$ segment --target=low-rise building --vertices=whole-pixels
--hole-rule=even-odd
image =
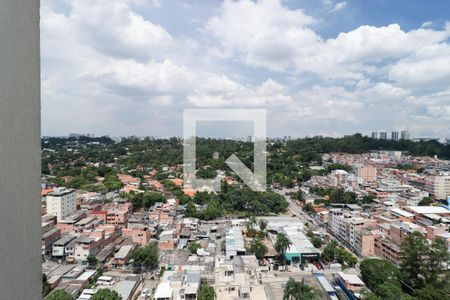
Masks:
[[[364,282],[356,275],[354,274],[347,274],[342,272],[338,272],[338,280],[340,280],[349,291],[356,292],[356,293],[362,290],[365,286]]]
[[[67,254],[65,250],[66,246],[77,237],[67,234],[66,234],[59,239],[53,243],[52,248],[52,256],[55,257],[65,257]]]
[[[115,253],[114,258],[113,265],[116,267],[121,267],[127,265],[131,257],[133,251],[135,247],[132,245],[125,245],[121,247],[117,253]]]
[[[216,257],[215,268],[215,282],[214,286],[217,298],[227,300],[242,299],[261,300],[268,299],[263,285],[259,283],[257,274],[258,262],[255,256],[243,256],[237,255],[230,259],[223,256]]]

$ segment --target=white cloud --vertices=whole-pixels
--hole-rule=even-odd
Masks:
[[[315,133],[350,133],[363,130],[370,131],[381,126],[390,128],[405,127],[419,132],[425,128],[440,133],[448,123],[450,85],[450,50],[447,42],[450,35],[450,25],[439,31],[427,27],[404,32],[397,23],[379,27],[362,25],[348,32],[342,32],[333,38],[325,39],[314,30],[318,21],[301,10],[288,8],[275,0],[243,1],[224,1],[210,20],[199,20],[203,29],[199,37],[180,35],[149,19],[144,10],[162,10],[171,8],[140,0],[65,1],[68,9],[59,9],[55,1],[46,0],[41,4],[43,134],[63,134],[69,132],[95,132],[111,134],[176,135],[180,132],[180,110],[186,107],[267,107],[272,121],[269,130],[275,135],[301,135]],[[325,1],[329,11],[335,6],[333,1]],[[186,11],[195,11],[197,6],[193,5]]]
[[[424,22],[421,26],[423,28],[428,28],[432,26],[433,24],[433,22],[429,21]]]
[[[325,40],[310,28],[317,21],[300,10],[291,10],[281,5],[279,1],[273,0],[255,2],[247,1],[224,1],[217,15],[211,18],[206,25],[206,30],[219,41],[224,52],[236,54],[245,64],[255,67],[262,67],[273,71],[299,73],[313,73],[325,78],[344,78],[362,79],[366,73],[375,71],[378,63],[382,62],[387,59],[398,59],[409,55],[422,47],[444,41],[450,36],[450,25],[446,26],[444,30],[438,31],[423,28],[406,32],[402,30],[398,24],[392,24],[384,27],[366,26],[361,26],[352,31],[340,33],[337,37]]]
[[[401,85],[414,89],[428,89],[432,90],[441,89],[450,89],[450,45],[446,44],[437,44],[429,46],[423,47],[414,52],[412,55],[397,62],[392,68],[389,74],[389,78]]]
[[[341,2],[339,2],[335,4],[334,8],[331,10],[334,12],[339,11],[343,9],[347,6],[348,3],[345,1]]]
[[[289,68],[295,53],[295,48],[308,47],[309,44],[315,44],[317,37],[313,31],[304,27],[316,22],[313,18],[307,15],[301,10],[290,10],[282,6],[278,0],[240,1],[228,1],[222,4],[219,15],[213,17],[207,22],[206,31],[219,40],[224,50],[243,54],[243,60],[250,65],[267,67],[271,69],[280,70]]]

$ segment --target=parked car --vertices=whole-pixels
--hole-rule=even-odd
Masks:
[[[150,292],[148,288],[144,288],[141,292],[141,296],[143,299],[147,299],[148,295],[149,297],[149,292]]]

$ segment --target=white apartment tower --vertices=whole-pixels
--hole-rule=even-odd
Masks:
[[[59,188],[48,194],[46,199],[47,209],[47,214],[53,215],[57,217],[57,221],[67,218],[71,214],[76,211],[76,207],[77,203],[76,198],[76,193],[73,189]]]
[[[391,140],[396,141],[400,140],[399,139],[399,133],[398,131],[395,131],[391,132]]]
[[[400,139],[405,140],[409,140],[410,138],[411,137],[409,132],[407,131],[401,131],[400,135]]]
[[[428,192],[437,199],[444,200],[449,196],[450,196],[450,173],[441,173],[441,174],[433,176],[431,176],[429,181],[428,184]]]

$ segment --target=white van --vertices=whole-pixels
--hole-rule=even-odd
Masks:
[[[114,283],[114,278],[110,276],[100,276],[97,281],[97,284],[100,285],[113,285]]]

